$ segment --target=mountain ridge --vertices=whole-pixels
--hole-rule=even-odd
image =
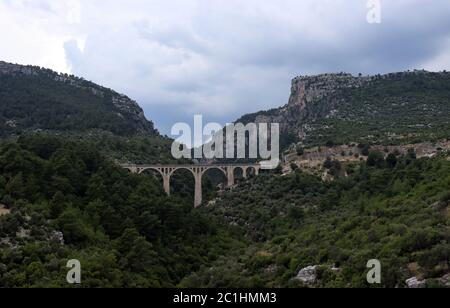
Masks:
[[[0,128],[9,134],[25,130],[47,130],[64,131],[73,129],[78,130],[77,125],[83,128],[81,130],[97,129],[109,131],[119,135],[125,135],[146,134],[159,135],[152,122],[146,119],[142,108],[133,100],[128,97],[113,90],[75,76],[56,72],[36,66],[26,66],[0,61],[0,97],[2,101],[0,108]],[[49,119],[42,112],[37,116],[39,107],[46,108],[46,112],[51,113],[53,117]],[[106,125],[98,120],[109,121],[111,125]],[[68,125],[63,125],[68,119],[72,122]],[[91,114],[93,110],[97,114]],[[21,97],[16,98],[20,93]]]
[[[449,134],[450,124],[450,73],[445,71],[436,73],[416,70],[411,71],[368,76],[355,76],[346,73],[330,74],[323,74],[312,76],[298,76],[292,80],[291,93],[288,104],[281,107],[246,115],[236,121],[245,123],[254,122],[259,123],[268,122],[281,124],[282,134],[282,144],[286,146],[299,142],[308,145],[324,145],[328,140],[338,144],[353,141],[376,143],[387,143],[398,142],[398,139],[415,139],[407,134],[418,135],[415,137],[435,140]],[[361,133],[352,132],[352,128],[361,130]],[[372,136],[375,132],[379,136]],[[440,131],[443,127],[445,133]]]
[[[299,167],[285,175],[279,168],[245,180],[236,179],[239,184],[231,189],[215,193],[213,182],[203,183],[211,201],[197,209],[192,208],[193,176],[188,171],[172,176],[174,192],[169,196],[164,192],[159,178],[149,174],[130,174],[116,162],[169,163],[171,139],[147,133],[142,137],[137,126],[123,134],[128,121],[115,121],[113,92],[96,93],[100,89],[59,74],[40,78],[46,70],[9,66],[8,71],[0,75],[0,108],[7,102],[12,109],[0,109],[0,125],[5,116],[22,115],[31,132],[48,122],[58,129],[58,134],[24,134],[11,140],[0,140],[0,287],[66,287],[66,260],[77,258],[83,265],[83,287],[232,287],[255,288],[306,287],[374,287],[366,282],[367,260],[377,258],[383,265],[382,287],[409,287],[408,281],[415,280],[428,287],[449,287],[449,195],[450,171],[448,152],[443,151],[431,159],[409,151],[395,153],[395,149],[386,147],[386,160],[377,147],[367,148],[369,159],[352,161],[352,166],[330,162],[337,175],[330,182]],[[289,106],[261,114],[270,120],[278,116],[284,123],[284,129],[299,133],[302,128],[322,126],[320,130],[308,130],[302,142],[319,143],[337,136],[316,136],[326,133],[326,126],[334,125],[348,140],[364,136],[372,124],[378,129],[383,118],[394,127],[429,120],[420,113],[436,115],[436,123],[448,139],[448,111],[439,104],[448,102],[448,81],[439,76],[431,81],[419,74],[419,78],[401,77],[369,81],[356,84],[356,91],[347,75],[327,77],[308,85],[300,78],[293,88]],[[393,115],[376,113],[396,103],[407,119],[400,119],[396,108]],[[307,285],[299,278],[303,270],[313,268],[316,272]],[[347,117],[357,119],[350,123],[363,130],[347,136]],[[424,112],[424,99],[414,88],[432,93],[430,102]],[[80,102],[88,112],[65,113]],[[315,153],[306,149],[303,156],[313,158]],[[64,108],[49,108],[58,103],[62,99]],[[84,118],[79,123],[66,115]],[[98,134],[91,133],[91,129],[104,130]],[[5,98],[4,93],[10,93],[14,99]],[[78,83],[85,88],[69,85],[73,82]],[[73,138],[66,138],[74,128]]]

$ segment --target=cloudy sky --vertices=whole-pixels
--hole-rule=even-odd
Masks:
[[[69,72],[124,93],[137,101],[162,132],[168,134],[172,125],[177,121],[192,122],[194,114],[203,114],[206,122],[227,123],[246,113],[281,106],[287,102],[292,78],[299,75],[346,71],[356,74],[382,73],[409,69],[450,70],[450,0],[381,0],[381,24],[367,23],[368,3],[376,0],[110,0],[0,0],[0,60],[17,63],[39,65],[63,72]]]

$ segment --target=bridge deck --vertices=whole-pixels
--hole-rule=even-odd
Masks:
[[[256,163],[251,163],[247,164],[190,164],[168,165],[156,164],[154,165],[148,164],[143,165],[135,164],[121,164],[120,166],[124,168],[131,167],[148,168],[150,167],[155,168],[182,168],[203,167],[260,167],[260,164]]]

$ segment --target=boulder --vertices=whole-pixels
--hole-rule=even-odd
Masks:
[[[8,209],[7,209],[5,205],[1,204],[0,205],[0,216],[7,215],[11,213],[12,212]]]
[[[438,280],[443,286],[448,287],[450,288],[450,273],[438,279]]]
[[[304,283],[310,285],[315,283],[317,279],[317,266],[308,266],[308,267],[301,269],[295,279],[296,279]]]
[[[420,280],[416,277],[409,278],[411,279],[406,280],[406,285],[407,283],[408,288],[412,289],[425,288],[426,286],[426,280]]]
[[[59,244],[64,245],[64,236],[62,232],[58,231],[55,231],[50,234],[50,240],[54,242]]]

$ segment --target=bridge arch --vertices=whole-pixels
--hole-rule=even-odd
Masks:
[[[248,168],[247,166],[247,177],[256,176],[258,176],[260,172],[260,169],[257,167],[253,166],[249,166]]]
[[[163,181],[164,179],[164,173],[156,168],[144,168],[138,172],[138,174],[152,176],[158,179],[159,180]]]
[[[147,171],[154,171],[161,175],[162,176],[164,175],[162,171],[158,168],[149,167],[147,168],[143,168],[138,171],[139,174],[142,174],[146,172]]]
[[[229,186],[228,181],[227,170],[223,168],[219,167],[208,167],[203,170],[202,175],[202,188],[203,196],[208,191],[204,189],[207,187],[214,189],[215,192],[219,186],[221,188],[219,189],[224,189]]]
[[[248,167],[244,166],[236,166],[233,171],[235,179],[243,179],[247,178],[247,173]]]
[[[242,170],[243,177],[247,179],[249,168],[254,168],[256,176],[258,175],[261,168],[261,166],[257,164],[244,164],[242,165],[172,165],[168,166],[158,165],[146,165],[142,166],[136,165],[123,165],[121,166],[133,173],[141,174],[147,170],[153,170],[158,172],[162,175],[164,184],[164,189],[167,194],[170,195],[170,178],[179,170],[186,170],[190,172],[194,175],[195,183],[195,207],[201,206],[202,200],[202,180],[203,176],[207,171],[215,169],[221,171],[227,179],[228,188],[234,186],[235,182],[235,170]]]
[[[209,167],[205,167],[203,171],[202,170],[202,174],[204,174],[210,170],[218,170],[222,172],[225,176],[226,178],[227,176],[227,170],[219,166],[213,166]]]
[[[190,172],[195,178],[196,174],[193,169],[188,167],[182,166],[179,167],[176,167],[171,169],[169,172],[170,177],[174,175],[178,170],[186,170]]]
[[[146,171],[150,170],[158,172],[162,177],[163,181],[163,188],[167,195],[170,195],[170,175],[171,169],[170,167],[156,166],[144,166],[142,167],[137,167],[137,173],[140,174],[144,173]]]

